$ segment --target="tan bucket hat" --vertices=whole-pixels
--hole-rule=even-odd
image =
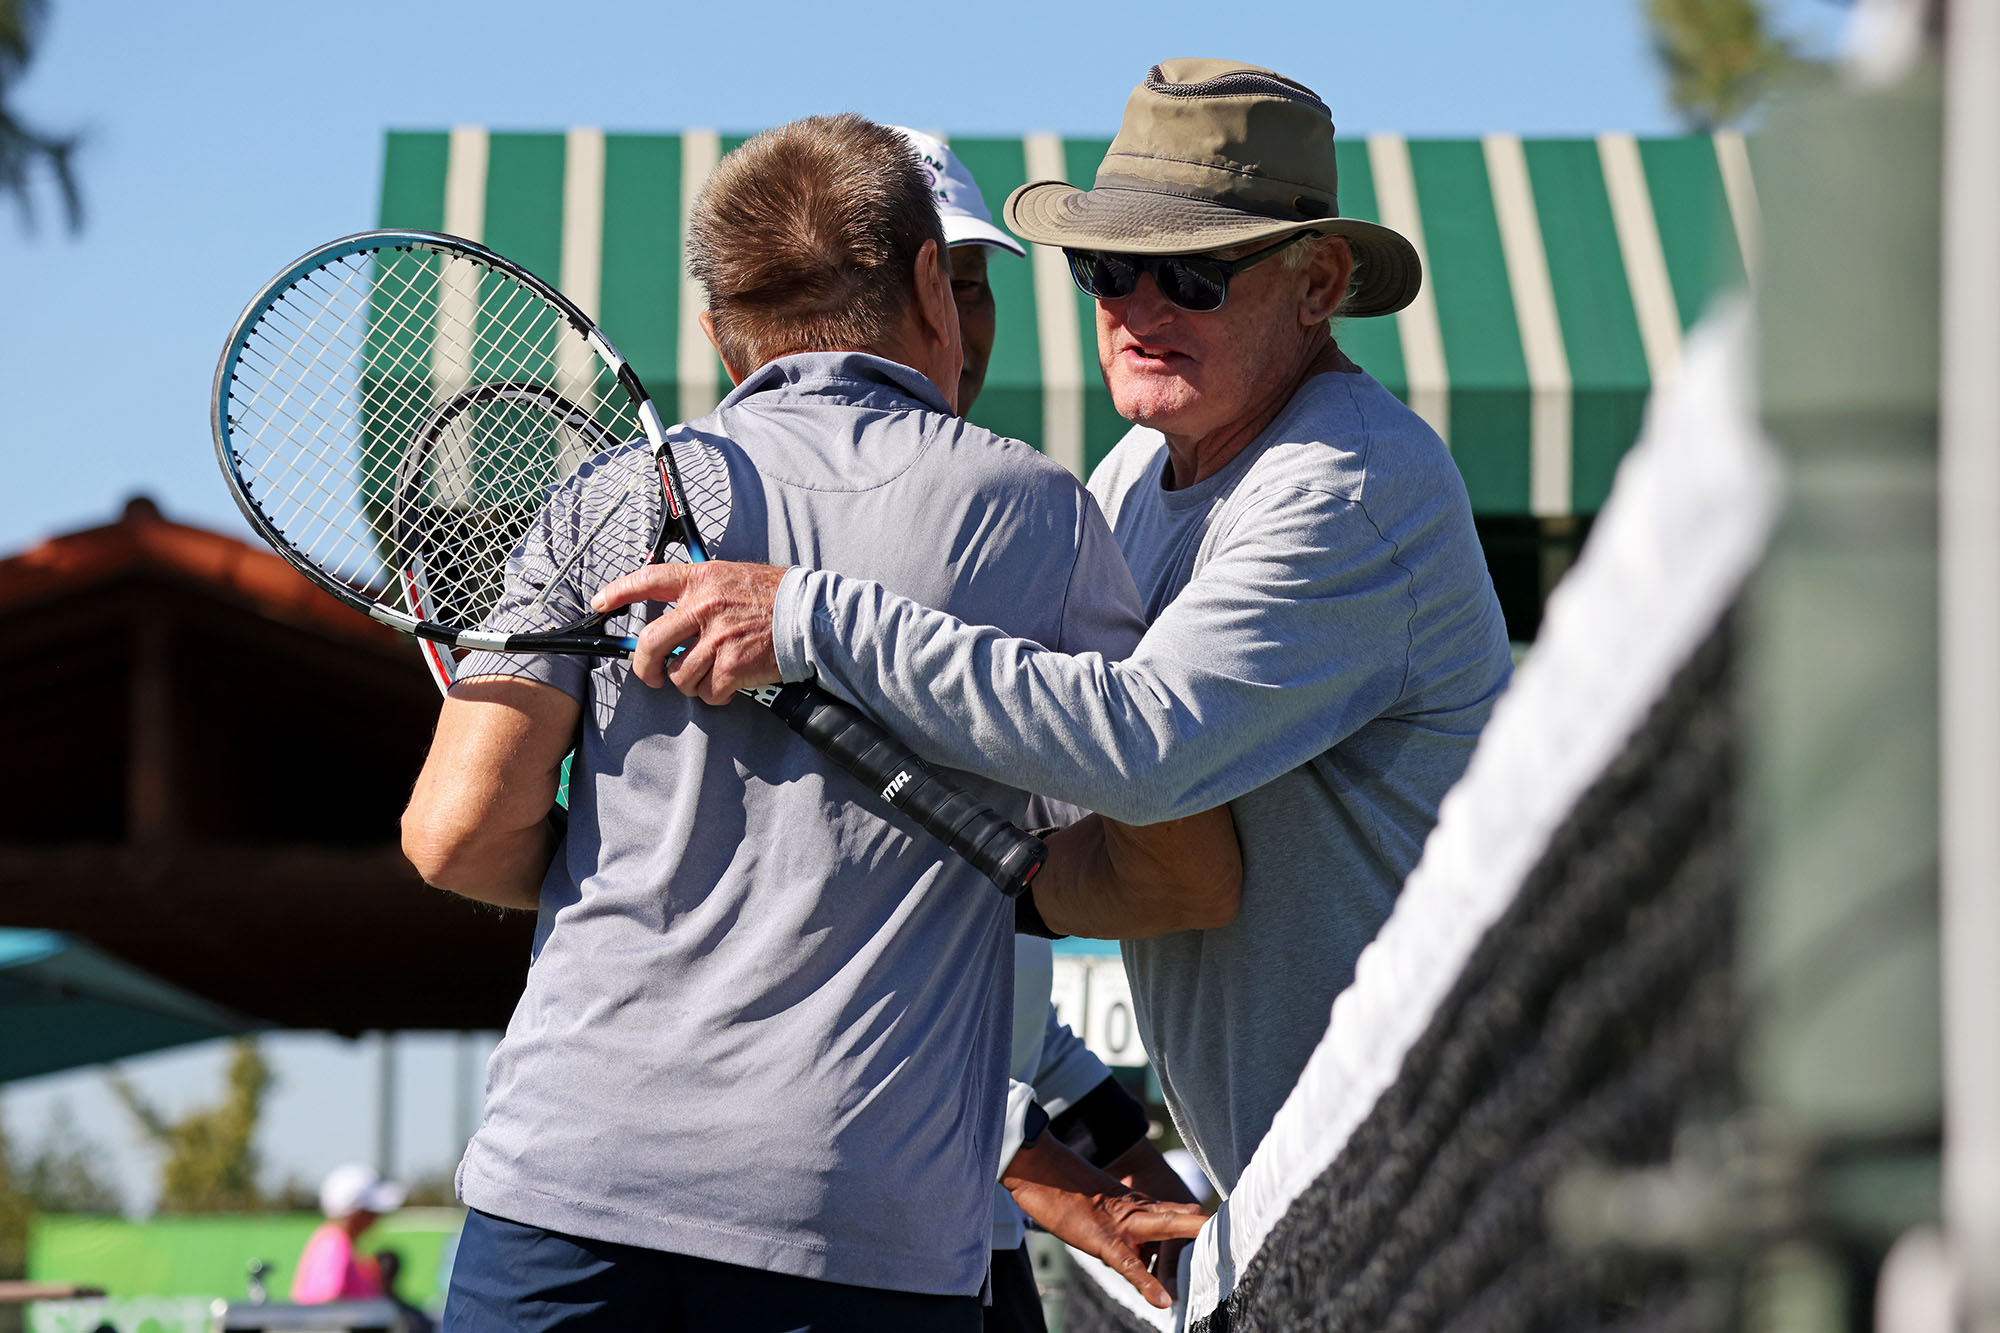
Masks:
[[[1156,64],[1129,97],[1121,126],[1088,191],[1055,180],[1031,182],[1013,192],[1003,209],[1006,222],[1020,237],[1044,245],[1150,255],[1197,253],[1276,239],[1301,230],[1343,236],[1358,259],[1356,284],[1340,314],[1359,317],[1392,313],[1410,304],[1421,286],[1421,263],[1411,242],[1390,228],[1339,215],[1332,113],[1311,90],[1268,69],[1226,60],[1184,57]]]

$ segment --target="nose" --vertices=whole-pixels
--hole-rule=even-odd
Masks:
[[[1102,302],[1117,321],[1136,333],[1163,327],[1180,309],[1167,299],[1150,273],[1140,272],[1133,293],[1119,300]]]

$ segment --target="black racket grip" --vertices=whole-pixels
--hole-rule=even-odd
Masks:
[[[769,706],[795,731],[986,876],[1010,899],[1025,892],[1047,858],[1046,844],[959,789],[857,709],[811,686],[795,683],[779,690]]]

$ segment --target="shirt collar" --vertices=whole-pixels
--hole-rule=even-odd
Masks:
[[[778,358],[757,369],[725,398],[720,407],[730,407],[763,392],[791,393],[835,386],[851,387],[856,385],[890,389],[934,411],[950,415],[951,407],[934,384],[922,373],[898,362],[864,352],[841,351],[837,352],[805,352]]]

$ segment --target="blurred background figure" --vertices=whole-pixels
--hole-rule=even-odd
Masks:
[[[437,1325],[425,1312],[404,1298],[398,1291],[398,1281],[402,1271],[402,1260],[399,1251],[385,1248],[375,1256],[384,1297],[396,1307],[395,1333],[433,1333]]]
[[[301,1254],[291,1294],[295,1303],[314,1304],[337,1300],[375,1298],[386,1295],[384,1273],[374,1258],[357,1250],[358,1239],[383,1215],[394,1211],[403,1204],[407,1192],[403,1184],[383,1179],[373,1167],[360,1163],[348,1163],[331,1171],[320,1188],[320,1204],[327,1221],[314,1231]]]

